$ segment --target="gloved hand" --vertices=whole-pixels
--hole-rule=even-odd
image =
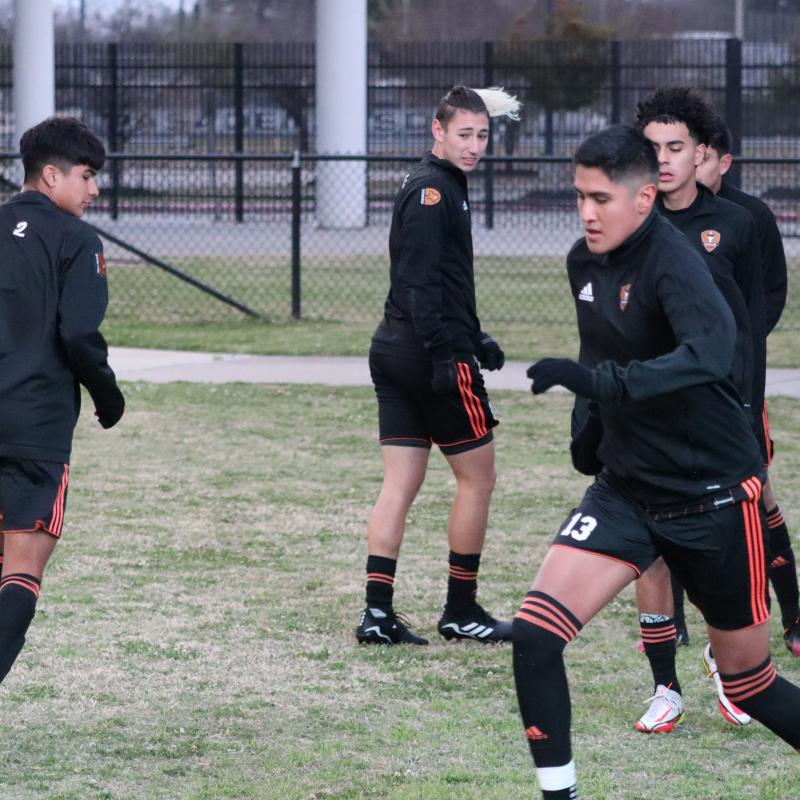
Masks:
[[[452,356],[446,359],[433,361],[433,365],[431,385],[434,392],[442,395],[457,391],[458,386],[458,371],[456,365],[455,360]]]
[[[100,424],[104,429],[108,429],[117,424],[124,414],[125,404],[124,398],[121,392],[118,391],[104,400],[102,409],[98,408],[95,410],[95,414],[98,418]]]
[[[555,385],[560,385],[580,396],[592,399],[593,383],[592,371],[578,363],[569,359],[553,358],[544,358],[529,367],[526,373],[528,378],[532,380],[531,391],[536,395],[547,391]]]
[[[498,370],[502,368],[505,362],[505,354],[495,339],[485,332],[481,332],[478,345],[477,356],[481,367],[490,371]]]

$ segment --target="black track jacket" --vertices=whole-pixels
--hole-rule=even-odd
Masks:
[[[384,309],[384,317],[372,338],[373,351],[393,353],[402,350],[428,354],[436,360],[444,359],[455,353],[475,353],[481,327],[476,311],[470,210],[466,175],[454,165],[429,153],[406,177],[395,201],[389,240],[390,260],[390,287]]]
[[[654,210],[647,219],[618,249],[602,256],[590,253],[583,237],[572,248],[567,259],[568,275],[576,306],[580,341],[580,362],[593,369],[597,411],[602,422],[602,439],[596,453],[606,472],[645,506],[665,506],[703,496],[718,489],[735,486],[761,469],[761,454],[737,392],[728,378],[734,350],[735,324],[730,310],[704,264],[683,235]],[[577,397],[572,421],[575,431],[585,423],[588,403]]]
[[[125,403],[107,361],[107,346],[99,330],[108,301],[105,261],[99,237],[82,221],[59,209],[48,197],[36,191],[24,191],[0,206],[0,397],[0,456],[67,463],[70,456],[73,432],[80,409],[79,381],[89,390],[100,418],[119,418]]]
[[[778,323],[786,303],[788,282],[786,259],[782,240],[775,217],[768,205],[759,199],[736,188],[728,181],[724,179],[717,195],[746,209],[751,215],[756,225],[760,245],[766,321],[766,334],[770,333]]]
[[[665,208],[660,197],[657,203],[658,210],[687,237],[691,245],[704,259],[715,282],[732,310],[737,327],[736,348],[732,370],[733,379],[744,403],[751,406],[754,418],[760,420],[763,405],[766,375],[766,327],[760,246],[754,221],[750,214],[743,208],[717,196],[706,187],[698,183],[698,196],[688,208],[673,212]]]

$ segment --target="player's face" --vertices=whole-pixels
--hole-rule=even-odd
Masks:
[[[732,156],[728,154],[720,156],[717,150],[708,145],[705,150],[704,158],[696,170],[696,179],[716,193],[720,190],[723,177],[729,169],[732,161]]]
[[[459,109],[445,127],[435,118],[432,123],[432,131],[435,141],[432,151],[435,156],[448,161],[466,173],[471,172],[485,152],[488,144],[489,128],[488,114],[468,111]]]
[[[575,172],[574,188],[576,192],[578,212],[583,225],[586,244],[592,253],[603,254],[616,249],[641,225],[651,210],[657,191],[655,184],[647,183],[636,186],[636,182],[615,183],[599,168],[577,165]]]
[[[99,194],[95,170],[87,165],[75,165],[65,172],[55,166],[48,165],[44,170],[51,170],[48,174],[52,176],[51,197],[58,207],[76,217],[81,217],[89,205]]]
[[[679,122],[669,123],[651,122],[643,130],[645,137],[652,142],[655,149],[660,168],[658,190],[666,194],[680,191],[696,181],[695,169],[703,160],[705,145],[698,145],[692,138],[685,123]]]

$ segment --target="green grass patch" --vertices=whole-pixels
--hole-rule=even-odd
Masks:
[[[290,263],[287,259],[247,257],[174,259],[170,263],[263,316],[258,322],[152,266],[141,263],[112,264],[109,271],[111,300],[103,329],[113,345],[259,354],[314,355],[364,355],[368,351],[370,338],[382,314],[388,283],[387,259],[355,255],[351,258],[304,259],[300,320],[292,319]],[[484,329],[496,336],[510,358],[533,359],[543,355],[574,356],[577,352],[575,313],[562,260],[554,258],[494,258],[476,258],[476,281],[479,312]],[[799,325],[792,306],[788,307],[783,325],[770,336],[769,362],[774,367],[800,367],[800,350],[796,345]]]
[[[164,800],[434,799],[504,800],[534,796],[532,769],[516,708],[509,647],[446,643],[434,632],[447,580],[446,526],[454,483],[441,456],[432,456],[429,477],[411,513],[396,585],[397,604],[432,641],[427,649],[357,647],[353,634],[363,600],[366,521],[382,480],[373,392],[367,388],[128,384],[128,413],[118,428],[106,433],[85,413],[77,430],[65,531],[45,578],[40,605],[21,657],[0,689],[4,761],[0,776],[1,795],[18,800]],[[679,652],[679,668],[687,702],[687,721],[671,736],[645,737],[631,729],[650,687],[646,662],[634,647],[639,630],[631,590],[626,590],[568,647],[567,660],[573,696],[574,744],[583,797],[782,800],[799,796],[796,757],[757,724],[735,731],[718,714],[713,689],[701,670],[702,627],[696,613],[688,612],[692,644]],[[489,609],[507,618],[517,608],[557,526],[579,498],[587,481],[570,470],[566,450],[570,402],[560,395],[535,399],[522,393],[497,393],[492,402],[502,423],[497,432],[498,479],[481,573],[480,597]],[[777,398],[769,406],[779,450],[772,478],[792,532],[800,523],[800,402]],[[783,648],[777,622],[771,624],[775,664],[787,678],[800,683],[800,666]]]

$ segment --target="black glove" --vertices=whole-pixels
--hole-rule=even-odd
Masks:
[[[536,395],[547,391],[555,385],[563,386],[572,392],[583,397],[592,399],[593,383],[592,371],[576,362],[569,359],[553,358],[545,358],[537,362],[527,369],[526,375],[532,380],[531,391]]]
[[[481,332],[478,344],[477,353],[478,359],[481,367],[490,371],[498,370],[502,368],[505,362],[505,355],[496,340],[487,333]]]
[[[431,384],[433,391],[438,394],[444,395],[456,391],[458,387],[458,371],[456,365],[455,360],[452,356],[446,359],[433,361],[432,377]]]
[[[103,399],[102,408],[96,407],[95,414],[98,418],[100,424],[104,429],[108,429],[117,424],[123,415],[125,407],[124,395],[117,389],[116,392],[108,392]]]

